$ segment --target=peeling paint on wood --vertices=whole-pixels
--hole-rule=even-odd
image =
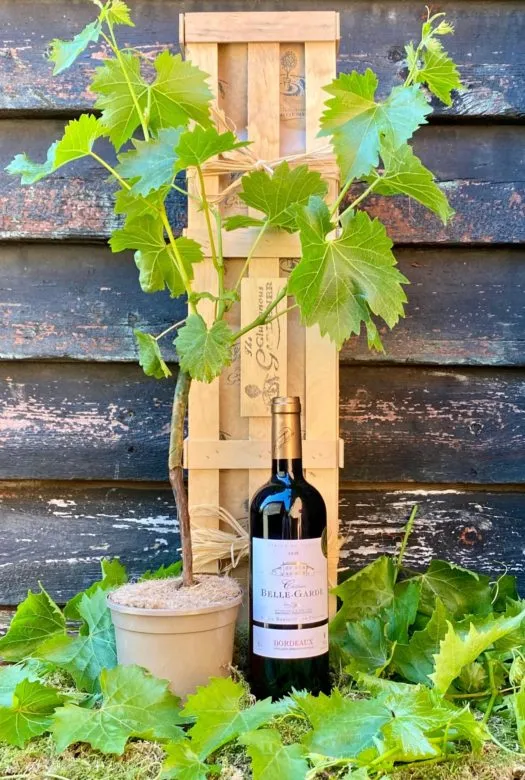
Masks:
[[[395,555],[398,551],[404,528],[413,506],[417,503],[419,508],[415,525],[406,552],[405,561],[408,566],[420,569],[429,563],[432,558],[441,558],[496,577],[507,571],[519,578],[523,594],[525,590],[525,494],[510,492],[465,492],[459,488],[448,490],[414,490],[406,489],[387,492],[372,491],[343,493],[341,497],[341,535],[343,542],[340,566],[352,571],[364,566],[381,554]]]
[[[43,56],[49,41],[55,37],[70,38],[94,16],[90,6],[56,0],[51,3],[38,0],[0,4],[0,27],[4,32],[0,50],[0,111],[76,111],[88,109],[92,104],[92,97],[87,88],[91,75],[104,53],[104,47],[84,54],[74,71],[67,71],[58,78],[52,78],[51,68]],[[473,3],[466,0],[445,0],[438,5],[456,24],[456,36],[447,40],[447,47],[460,67],[467,90],[456,97],[452,109],[437,106],[438,114],[471,117],[523,117],[525,113],[525,76],[520,58],[522,41],[525,34],[525,18],[520,0],[501,0],[497,3]],[[340,0],[331,6],[341,12],[341,42],[338,67],[343,71],[370,67],[378,73],[382,83],[387,89],[403,80],[403,45],[410,39],[417,39],[422,11],[420,1],[383,0],[374,2]],[[168,47],[177,50],[179,12],[206,10],[276,10],[276,0],[225,0],[205,3],[201,0],[137,0],[132,7],[138,27],[124,29],[121,34],[128,45],[139,45],[146,54],[154,55],[160,48]],[[319,7],[315,0],[287,0],[287,10],[301,10]]]

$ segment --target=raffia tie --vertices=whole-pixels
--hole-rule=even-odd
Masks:
[[[292,166],[303,164],[307,164],[309,168],[322,174],[324,178],[337,180],[339,173],[331,145],[326,144],[313,151],[284,156],[268,160],[259,159],[248,146],[224,153],[220,156],[203,164],[202,169],[206,175],[222,175],[229,174],[235,176],[232,182],[224,189],[214,196],[208,196],[210,203],[218,203],[238,189],[241,185],[243,175],[253,171],[264,170],[271,174],[277,165],[283,162],[287,162]],[[236,133],[236,127],[223,111],[213,105],[212,114],[219,132],[231,131]]]
[[[232,514],[222,507],[205,504],[190,507],[190,517],[194,522],[197,517],[206,517],[215,519],[231,528],[232,532],[225,530],[199,527],[192,522],[192,544],[194,556],[194,565],[196,570],[213,563],[219,562],[221,571],[228,572],[237,567],[241,561],[249,556],[250,542],[249,533],[242,524],[243,517],[240,522],[234,518]],[[339,559],[339,553],[344,540],[339,536],[337,545],[332,545],[329,534],[328,548],[331,552],[328,557],[330,562],[335,557],[337,566]],[[338,570],[346,570],[346,566]]]

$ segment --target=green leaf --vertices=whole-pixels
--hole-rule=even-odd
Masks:
[[[445,51],[438,41],[433,41],[433,45],[423,51],[422,55],[423,67],[417,71],[415,81],[426,84],[431,92],[439,98],[446,106],[452,106],[452,99],[451,92],[454,90],[460,90],[462,85],[459,73],[455,64]]]
[[[99,688],[98,678],[102,670],[114,667],[117,663],[114,631],[110,612],[107,606],[105,590],[99,588],[90,595],[83,595],[78,606],[78,612],[84,623],[77,637],[59,636],[49,639],[38,649],[38,657],[52,662],[69,672],[80,689],[90,692],[98,692]]]
[[[182,559],[166,566],[163,564],[158,569],[146,571],[139,579],[139,581],[162,579],[179,576],[182,571]]]
[[[9,661],[18,661],[32,655],[43,641],[51,637],[60,635],[65,636],[65,620],[61,611],[41,585],[41,593],[35,594],[29,591],[26,599],[19,605],[10,625],[8,632],[0,640],[0,658]]]
[[[309,326],[318,324],[322,335],[328,334],[340,349],[350,335],[359,333],[363,322],[370,320],[370,312],[384,319],[389,327],[393,327],[404,314],[405,294],[401,285],[409,282],[397,269],[395,258],[391,251],[392,243],[383,225],[376,219],[372,220],[365,212],[358,212],[347,220],[339,236],[327,237],[333,227],[326,204],[319,197],[312,197],[307,207],[297,210],[297,222],[300,231],[302,258],[290,275],[289,292],[294,295],[299,306],[304,323]]]
[[[212,775],[219,774],[221,770],[220,766],[204,763],[194,751],[192,744],[187,738],[182,740],[168,744],[165,749],[167,755],[163,763],[161,778],[164,780],[207,780]]]
[[[385,102],[377,103],[374,98],[378,82],[375,74],[368,68],[364,74],[359,74],[355,71],[349,74],[342,74],[325,89],[332,97],[326,101],[326,109],[321,120],[321,135],[332,135],[332,142],[343,180],[355,179],[367,174],[378,165],[380,141],[385,134],[391,139],[394,148],[406,142],[420,125],[426,123],[425,117],[432,111],[428,102],[417,86],[395,87]]]
[[[394,650],[393,661],[394,667],[402,677],[414,683],[422,683],[428,687],[431,683],[429,677],[434,668],[434,656],[439,650],[440,643],[448,630],[448,620],[450,616],[438,597],[432,615],[425,628],[419,631],[415,631],[407,644],[398,644]]]
[[[254,227],[260,227],[264,224],[264,220],[251,217],[247,215],[233,215],[233,216],[225,218],[223,222],[223,226],[226,231],[232,231],[239,228]]]
[[[55,141],[48,149],[46,161],[43,163],[34,162],[28,157],[26,153],[17,154],[11,162],[5,169],[9,174],[21,177],[21,185],[28,185],[34,184],[54,171],[56,147],[59,141]]]
[[[456,681],[456,685],[458,689],[467,693],[474,693],[486,690],[489,684],[487,671],[482,663],[474,661],[464,667]]]
[[[305,756],[305,749],[300,744],[283,745],[280,733],[274,729],[262,729],[255,731],[251,731],[241,735],[238,741],[247,747],[247,752],[251,760],[251,767],[254,780],[304,780],[308,772],[309,766]]]
[[[517,579],[514,575],[504,574],[498,578],[496,582],[491,585],[491,601],[494,612],[505,612],[507,608],[507,600],[517,600],[519,597],[517,587]]]
[[[333,758],[355,758],[364,750],[373,746],[383,726],[392,719],[391,711],[377,700],[354,700],[343,697],[337,688],[329,697],[323,694],[316,697],[309,695],[303,698],[297,699],[297,704],[310,721],[314,730],[304,735],[303,742],[309,751]]]
[[[126,583],[129,579],[125,568],[118,558],[112,559],[102,559],[100,564],[101,566],[102,579],[91,584],[86,590],[79,593],[69,600],[65,606],[63,611],[66,619],[80,621],[82,617],[79,611],[79,605],[84,595],[91,596],[96,590],[100,589],[107,591]]]
[[[391,603],[394,597],[395,573],[395,565],[391,558],[382,556],[347,579],[332,591],[343,603],[329,625],[330,637],[332,641],[340,642],[346,636],[346,622],[375,616],[386,606]]]
[[[387,195],[403,194],[412,198],[438,215],[445,224],[455,214],[445,195],[434,181],[434,176],[421,162],[414,154],[410,146],[403,144],[395,150],[390,141],[386,140],[381,143],[381,156],[386,169],[379,179],[374,191],[378,194]]]
[[[127,740],[131,737],[151,740],[160,739],[176,740],[182,737],[179,699],[168,690],[168,681],[157,679],[138,666],[118,666],[112,669],[103,669],[100,675],[100,686],[102,693],[102,702],[99,709],[86,709],[69,703],[55,713],[52,731],[59,753],[69,745],[78,742],[85,742],[104,753],[123,754]]]
[[[105,129],[101,124],[98,118],[91,114],[84,114],[78,119],[72,120],[66,125],[62,139],[60,139],[55,149],[54,170],[65,164],[81,158],[87,155],[91,152],[94,142],[106,133]]]
[[[522,681],[520,689],[511,699],[516,720],[518,739],[519,743],[522,748],[525,748],[525,682]]]
[[[66,41],[55,39],[50,44],[51,48],[49,58],[54,64],[53,75],[57,75],[71,66],[79,56],[83,53],[90,43],[98,41],[101,29],[100,22],[97,20],[88,25],[70,41]]]
[[[431,615],[434,609],[436,598],[439,598],[452,617],[458,619],[466,615],[474,614],[485,615],[491,612],[490,578],[484,575],[480,575],[456,565],[445,561],[433,560],[425,573],[421,575],[422,591],[419,610],[425,614]]]
[[[187,60],[183,60],[180,54],[174,55],[168,51],[164,51],[153,61],[157,76],[151,87],[151,102],[150,121],[151,127],[155,130],[165,127],[175,127],[188,124],[190,119],[205,127],[211,126],[210,113],[210,103],[213,95],[207,83],[208,75]]]
[[[108,130],[109,137],[117,150],[130,139],[136,129],[140,124],[140,116],[129,90],[128,81],[133,88],[139,108],[143,113],[147,106],[148,86],[142,77],[139,57],[129,52],[121,52],[120,61],[116,59],[107,59],[101,67],[97,68],[90,89],[99,95],[94,106],[102,111],[102,123]]]
[[[104,15],[112,25],[118,25],[135,26],[130,16],[130,9],[123,0],[112,0],[111,5],[104,10]]]
[[[258,210],[265,214],[270,225],[281,228],[289,232],[297,231],[296,211],[297,207],[308,203],[310,196],[316,195],[322,197],[327,193],[327,186],[319,173],[310,171],[307,165],[301,165],[292,169],[285,161],[276,166],[272,176],[265,170],[251,172],[242,178],[242,189],[239,193],[240,199],[249,206]]]
[[[135,220],[139,219],[145,215],[156,217],[168,193],[169,188],[166,187],[158,191],[151,192],[147,197],[134,195],[129,189],[122,189],[117,192],[115,198],[115,205],[114,209],[116,214],[126,214],[126,220],[125,225],[127,226]]]
[[[147,376],[151,376],[158,379],[167,378],[172,375],[170,370],[163,359],[159,345],[156,339],[151,335],[135,329],[134,334],[137,344],[139,352],[139,363]]]
[[[179,357],[181,370],[190,374],[192,378],[198,381],[209,382],[219,376],[223,369],[231,363],[232,357],[232,332],[224,320],[215,321],[209,329],[203,318],[197,314],[192,314],[187,317],[186,324],[179,331],[174,343]]]
[[[441,642],[439,651],[435,658],[435,671],[429,676],[437,690],[445,694],[454,679],[460,675],[462,668],[476,660],[480,654],[492,646],[495,642],[519,627],[525,618],[525,608],[519,614],[511,617],[502,616],[487,623],[479,628],[472,624],[467,635],[460,636],[449,621],[447,633]]]
[[[157,138],[146,141],[132,140],[134,149],[121,154],[119,158],[119,164],[116,170],[124,179],[134,179],[131,189],[131,194],[147,196],[153,191],[161,189],[172,182],[175,175],[175,164],[177,160],[177,155],[175,149],[181,135],[182,128],[166,128],[159,131]]]
[[[184,283],[169,245],[167,245],[164,236],[164,228],[160,217],[145,214],[142,218],[129,220],[123,228],[114,231],[110,240],[110,245],[113,252],[118,252],[128,249],[136,250],[135,261],[140,273],[139,282],[144,292],[156,292],[168,287],[173,298],[185,293]],[[203,257],[201,246],[195,241],[184,237],[178,237],[175,242],[189,278],[193,279],[192,263],[201,261]]]
[[[24,680],[34,681],[38,680],[38,676],[31,667],[19,664],[0,666],[0,707],[10,707],[13,701],[13,695],[18,684]]]
[[[66,697],[54,688],[43,685],[41,682],[24,679],[17,683],[10,706],[0,706],[0,734],[3,742],[22,748],[29,739],[42,734],[50,728],[54,711],[61,706]]]
[[[185,131],[181,137],[176,151],[178,156],[177,169],[182,170],[190,166],[200,165],[216,155],[243,147],[248,146],[250,142],[238,140],[233,132],[229,131],[220,134],[215,127],[204,128],[197,125],[193,129]]]
[[[242,707],[246,692],[242,684],[234,681],[230,678],[212,678],[207,686],[198,688],[196,694],[190,695],[181,714],[196,718],[196,722],[189,731],[193,748],[203,759],[223,745],[250,730],[258,728],[280,713],[280,703],[273,703],[270,698],[259,701],[247,708]]]

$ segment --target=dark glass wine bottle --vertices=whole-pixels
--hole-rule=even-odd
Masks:
[[[250,680],[253,693],[257,696],[278,698],[294,689],[306,689],[314,693],[329,691],[328,636],[328,594],[326,532],[326,506],[320,493],[304,479],[302,461],[302,444],[300,424],[300,400],[296,397],[279,397],[272,400],[272,472],[270,480],[254,495],[250,509]]]

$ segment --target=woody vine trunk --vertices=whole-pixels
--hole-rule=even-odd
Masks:
[[[176,504],[180,530],[183,566],[183,587],[194,585],[193,568],[193,561],[190,520],[187,489],[184,482],[183,463],[184,422],[187,410],[191,379],[189,374],[179,368],[173,400],[170,433],[169,458],[169,478]]]

